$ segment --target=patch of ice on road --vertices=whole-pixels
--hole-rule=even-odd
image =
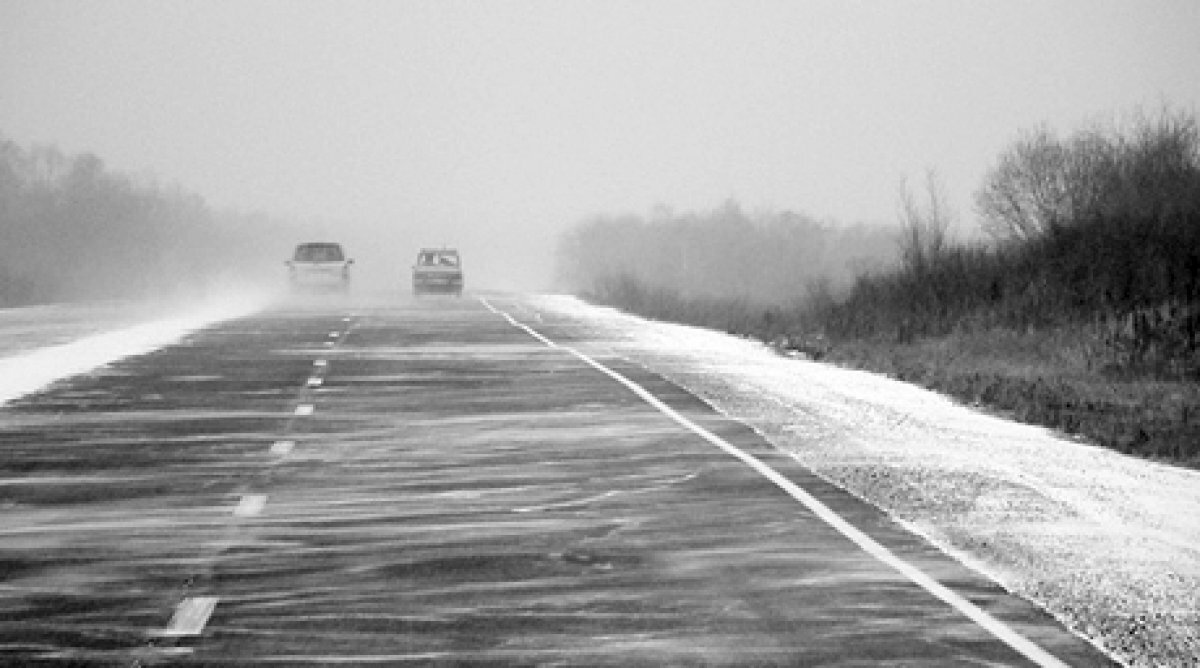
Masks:
[[[96,334],[92,333],[67,343],[21,350],[12,356],[0,358],[0,405],[40,389],[57,380],[87,372],[122,358],[147,353],[179,340],[191,332],[214,323],[249,314],[263,307],[265,300],[248,296],[238,299],[228,299],[206,304],[157,319]],[[58,312],[51,306],[25,314],[35,318]]]
[[[1162,465],[1071,440],[1046,429],[1012,422],[962,405],[942,395],[880,375],[781,356],[759,343],[699,328],[649,321],[561,296],[543,296],[526,303],[546,316],[548,334],[556,319],[581,337],[571,345],[591,354],[615,354],[644,365],[695,393],[719,410],[745,422],[819,474],[881,508],[950,553],[986,573],[1009,590],[1036,602],[1119,659],[1135,666],[1191,665],[1200,653],[1200,472]]]

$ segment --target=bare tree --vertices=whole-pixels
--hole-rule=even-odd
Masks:
[[[947,202],[942,184],[935,170],[929,169],[925,173],[924,197],[921,202],[914,196],[905,179],[901,181],[899,192],[901,233],[900,242],[902,258],[906,266],[919,275],[925,275],[931,264],[945,250],[948,239],[948,233],[953,221],[953,214]]]
[[[1158,216],[1169,213],[1195,213],[1200,200],[1200,129],[1194,115],[1164,109],[1154,118],[1141,113],[1133,116],[1129,128],[1117,135],[1112,142],[1114,159],[1110,178],[1105,190],[1108,200],[1108,209],[1127,215]]]
[[[999,240],[1024,241],[1040,237],[1061,225],[1068,219],[1070,183],[1070,150],[1044,127],[1023,135],[1001,156],[998,163],[987,175],[983,186],[976,196],[976,202],[986,230]]]

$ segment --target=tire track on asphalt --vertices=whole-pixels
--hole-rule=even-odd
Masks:
[[[901,574],[931,595],[945,603],[1015,651],[1042,668],[1067,668],[1067,664],[935,579],[897,556],[887,548],[843,518],[822,502],[757,458],[745,452],[687,418],[636,383],[572,347],[560,345],[492,304],[480,296],[479,301],[490,311],[504,318],[512,325],[548,347],[565,352],[620,384],[658,411],[709,443],[741,461],[803,505],[813,514],[878,561]]]
[[[296,429],[298,418],[309,417],[315,413],[314,392],[322,386],[329,367],[329,361],[326,353],[343,344],[354,327],[354,319],[349,316],[341,318],[341,329],[330,331],[321,346],[326,349],[312,363],[312,370],[302,386],[297,390],[293,401],[294,407],[280,431],[281,438],[273,441],[268,452],[275,457],[256,476],[258,480],[255,485],[246,484],[238,491],[239,497],[229,516],[221,539],[205,546],[197,560],[202,566],[184,582],[181,600],[164,628],[150,631],[145,651],[151,660],[170,655],[191,654],[192,648],[178,646],[181,639],[200,637],[220,600],[220,596],[211,591],[201,595],[200,591],[210,589],[219,557],[234,545],[243,519],[257,517],[264,510],[269,497],[266,493],[254,492],[252,488],[269,489],[274,468],[283,462],[295,449],[296,441],[289,437]],[[144,666],[143,657],[137,656],[130,665],[136,668]]]

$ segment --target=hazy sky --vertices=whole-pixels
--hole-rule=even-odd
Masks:
[[[732,196],[748,208],[787,208],[845,222],[893,220],[899,180],[936,167],[963,219],[972,220],[971,196],[988,166],[1020,130],[1043,122],[1062,131],[1139,106],[1200,109],[1200,1],[1040,2],[654,1],[332,2],[0,0],[0,134],[24,144],[53,142],[68,152],[93,151],[115,169],[180,184],[216,205],[327,219],[371,230],[389,243],[450,243],[479,248],[535,247],[564,226],[595,212],[645,212],[659,202],[678,210],[707,209]]]

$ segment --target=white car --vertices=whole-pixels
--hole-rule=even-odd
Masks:
[[[289,277],[291,286],[296,289],[309,288],[329,288],[341,290],[348,290],[350,279],[350,266],[354,261],[345,257],[341,244],[329,242],[311,242],[298,244],[291,260],[284,262],[289,268]]]

